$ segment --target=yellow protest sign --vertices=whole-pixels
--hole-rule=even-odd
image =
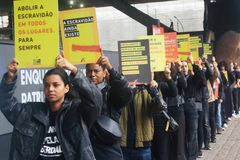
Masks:
[[[55,64],[55,60],[59,52],[59,44],[58,5],[58,0],[52,0],[50,1],[46,0],[38,0],[34,1],[30,0],[14,0],[14,19],[15,41],[15,56],[19,62],[19,68],[32,68],[53,67]]]
[[[199,59],[199,48],[203,47],[202,46],[201,38],[198,36],[191,36],[190,39],[190,51],[194,61],[198,61]]]
[[[153,72],[160,71],[164,71],[166,65],[166,61],[165,46],[164,35],[150,35],[146,36],[140,36],[139,39],[148,39],[149,41],[150,60],[151,71]]]
[[[151,79],[150,67],[149,48],[149,41],[145,39],[143,40],[139,40],[119,41],[118,44],[118,48],[120,61],[119,66],[121,71],[126,78],[129,82],[148,83]]]
[[[178,47],[178,57],[182,60],[186,60],[187,58],[190,54],[190,34],[179,34],[181,35],[177,35]]]
[[[100,55],[100,50],[98,34],[96,14],[95,8],[82,8],[84,9],[69,10],[60,12],[60,20],[63,49],[65,58],[69,60],[72,64],[77,64],[96,63],[101,54]]]
[[[212,45],[208,43],[204,43],[203,46],[204,51],[204,55],[212,55]]]

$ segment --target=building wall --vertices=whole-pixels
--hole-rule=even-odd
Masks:
[[[154,18],[159,19],[163,23],[168,26],[170,26],[170,22],[173,22],[174,26],[174,30],[178,32],[197,31],[203,31],[204,4],[204,0],[179,0],[177,1],[162,2],[152,3],[136,4],[135,7]],[[112,7],[104,7],[100,8],[97,8],[97,15],[98,25],[100,40],[101,45],[104,50],[117,51],[117,42],[120,40],[129,40],[138,38],[138,36],[142,35],[146,35],[147,33],[146,27],[134,20],[130,18],[126,15],[116,9]]]

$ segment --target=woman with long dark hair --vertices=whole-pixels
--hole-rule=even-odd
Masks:
[[[8,66],[8,71],[4,75],[0,85],[0,108],[2,112],[8,120],[14,126],[12,136],[9,160],[22,160],[94,160],[95,158],[89,138],[88,129],[95,120],[100,111],[102,100],[101,94],[94,85],[90,84],[86,77],[84,76],[73,67],[75,72],[75,76],[70,83],[69,77],[63,69],[59,68],[55,68],[48,71],[45,75],[43,80],[44,88],[44,93],[46,98],[46,102],[35,102],[19,103],[14,96],[14,92],[16,87],[17,73],[17,68],[18,62],[14,59]],[[80,98],[74,98],[69,95],[71,86],[75,87],[79,92]]]

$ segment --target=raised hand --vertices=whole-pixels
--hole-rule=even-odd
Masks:
[[[100,65],[105,65],[107,70],[110,71],[112,68],[112,66],[109,60],[109,58],[102,53],[102,56],[99,58],[97,63],[102,64]]]
[[[149,87],[152,88],[157,88],[158,86],[158,84],[155,80],[151,80],[149,83]]]
[[[8,76],[7,77],[7,82],[12,82],[17,75],[18,68],[17,67],[19,63],[18,62],[14,57],[12,61],[8,66],[7,68],[8,72],[7,70],[8,75],[7,73]]]
[[[165,67],[164,74],[165,78],[169,80],[170,78],[171,80],[171,70],[167,67]]]
[[[191,64],[194,64],[193,58],[194,57],[190,56],[187,58],[187,62]]]
[[[77,73],[77,67],[72,64],[66,59],[61,55],[58,55],[56,59],[56,67],[62,68],[70,71],[75,74]]]

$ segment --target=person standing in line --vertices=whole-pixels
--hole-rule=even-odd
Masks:
[[[182,62],[182,71],[185,76],[187,80],[187,86],[184,91],[184,100],[185,98],[184,110],[186,121],[186,147],[187,159],[190,160],[196,160],[198,153],[198,134],[197,136],[198,128],[198,116],[197,103],[195,102],[201,102],[202,98],[202,88],[207,85],[206,84],[206,78],[204,74],[201,70],[198,65],[195,65],[192,56],[188,57],[187,62],[186,61]],[[188,66],[188,64],[192,66],[192,71]]]
[[[163,95],[163,97],[167,104],[168,108],[168,114],[174,118],[179,125],[179,127],[176,132],[170,133],[165,131],[165,127],[166,121],[163,115],[159,113],[154,113],[154,125],[155,131],[154,129],[153,150],[153,155],[156,160],[162,160],[160,159],[167,160],[186,160],[185,147],[185,121],[184,108],[183,106],[184,102],[183,93],[183,89],[188,85],[185,78],[181,71],[181,65],[183,64],[179,60],[176,64],[172,63],[167,63],[162,79],[156,72],[155,74],[155,78],[159,85],[159,87]]]
[[[203,139],[202,139],[204,143],[204,148],[205,150],[209,150],[211,149],[210,144],[210,132],[209,115],[209,102],[208,102],[210,95],[209,96],[209,91],[207,86],[204,86],[202,91],[203,99],[202,103],[203,117],[203,122],[202,120],[203,126]],[[206,80],[209,81],[213,76],[213,71],[211,67],[210,66],[209,62],[208,62],[206,57],[204,55],[202,59],[203,71],[205,72]],[[202,148],[202,142],[199,142],[199,148]]]
[[[231,88],[234,83],[235,80],[233,74],[229,71],[228,71],[226,63],[223,61],[219,63],[220,73],[223,84],[224,90],[225,99],[223,103],[221,104],[223,105],[222,110],[222,123],[224,128],[228,127],[227,126],[227,121],[230,120],[231,120],[232,114],[232,105],[233,107],[232,100],[232,88]]]
[[[72,65],[67,69],[73,70],[73,80],[70,82],[69,77],[63,69],[59,68],[55,68],[48,71],[43,78],[44,92],[46,98],[46,102],[35,102],[19,103],[14,96],[16,86],[18,66],[18,62],[14,59],[8,66],[8,71],[4,75],[0,85],[0,109],[7,119],[14,127],[12,135],[9,160],[48,160],[52,159],[59,160],[94,160],[95,158],[89,137],[88,130],[96,119],[100,111],[100,107],[102,104],[102,98],[101,94],[95,86],[89,83],[88,79]],[[70,93],[72,85],[79,91],[79,98],[72,97]]]
[[[121,127],[123,134],[121,141],[121,147],[123,152],[124,160],[152,160],[151,151],[151,146],[153,138],[154,130],[153,117],[153,113],[159,112],[166,109],[166,105],[162,98],[161,92],[158,89],[158,83],[154,80],[152,80],[147,84],[132,85],[134,94],[134,98],[132,100],[122,111],[120,122]]]
[[[94,83],[97,87],[102,92],[103,98],[103,104],[101,112],[101,115],[105,115],[105,116],[109,117],[116,122],[119,123],[119,117],[120,119],[122,109],[129,103],[132,98],[132,88],[130,88],[128,83],[124,76],[117,72],[112,66],[107,56],[102,55],[99,59],[97,63],[89,64],[86,65],[86,75],[92,83]],[[93,147],[94,152],[97,160],[122,160],[123,156],[120,145],[120,141],[113,142],[109,144],[105,142],[99,137],[99,133],[96,133],[96,130],[91,130],[91,135],[90,133],[91,140]],[[108,139],[108,137],[104,137],[104,139]]]

